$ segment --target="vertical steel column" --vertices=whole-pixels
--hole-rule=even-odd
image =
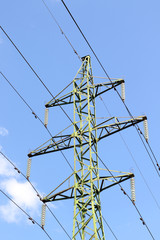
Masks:
[[[105,239],[103,225],[102,220],[100,200],[99,191],[99,180],[94,181],[95,178],[99,178],[98,164],[97,149],[97,130],[92,130],[96,125],[95,97],[94,85],[93,84],[92,70],[89,56],[83,57],[83,63],[76,77],[73,82],[73,92],[74,114],[74,207],[73,230],[73,240],[82,239],[82,240],[95,239]],[[80,197],[77,197],[77,193],[81,193]],[[87,144],[85,145],[82,144],[87,142]]]

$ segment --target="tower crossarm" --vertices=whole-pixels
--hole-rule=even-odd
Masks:
[[[71,134],[56,135],[56,136],[52,138],[36,149],[28,154],[29,157],[33,157],[39,155],[45,154],[58,151],[63,150],[69,149],[74,147],[74,138],[75,136],[77,140],[76,147],[83,146],[88,144],[88,137],[87,132],[96,130],[97,132],[97,138],[93,137],[92,140],[92,145],[96,142],[100,141],[102,139],[111,135],[115,133],[123,130],[145,120],[146,120],[146,116],[141,116],[135,118],[123,121],[118,121],[120,120],[116,117],[109,118],[109,119],[97,125],[91,129],[88,129],[84,131],[79,131],[78,129],[75,133]],[[114,120],[114,123],[109,123],[109,122]],[[82,145],[81,142],[82,140],[85,140]]]
[[[94,130],[96,129],[98,134],[97,137],[97,141],[98,141],[113,134],[118,132],[135,125],[145,120],[146,120],[146,116],[140,116],[135,118],[123,121],[119,121],[119,119],[117,117],[113,118],[111,118],[115,120],[115,123],[108,124],[102,125],[103,124],[108,121],[106,121],[104,122],[95,126],[96,127],[92,129]]]
[[[94,95],[91,95],[90,97],[90,101],[91,101],[98,96],[118,86],[123,83],[124,83],[124,80],[122,79],[115,79],[117,80],[112,80],[112,82],[96,83],[98,84],[89,85],[89,87],[94,89]],[[53,107],[61,105],[73,104],[73,98],[74,92],[72,91],[64,95],[59,97],[60,98],[55,98],[48,102],[45,106],[45,107],[50,108],[48,107]],[[87,87],[85,84],[83,87],[82,85],[80,89],[78,85],[76,89],[78,95],[80,91],[82,95],[83,94],[87,96]],[[83,100],[77,99],[75,102],[77,103],[85,101],[85,97]]]
[[[116,171],[112,171],[111,169],[111,172],[116,172],[120,174],[113,176],[106,176],[106,174],[103,176],[96,177],[92,179],[95,184],[95,190],[96,188],[95,194],[97,194],[107,189],[123,182],[129,179],[134,177],[134,174],[132,173],[127,173]],[[56,190],[68,181],[68,178],[54,190],[41,200],[44,202],[51,202],[55,201],[73,199],[74,197],[74,185],[71,186],[58,191]],[[79,178],[78,185],[79,185],[79,189],[77,189],[77,196],[78,198],[83,196],[83,198],[87,197],[88,195],[87,189],[89,189],[90,185],[90,179],[86,179],[83,183],[81,182],[81,178]],[[97,180],[99,183],[99,189],[97,189],[96,184]],[[82,183],[83,185],[83,189],[82,191],[81,185]]]

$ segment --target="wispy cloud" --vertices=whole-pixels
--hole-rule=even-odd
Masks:
[[[16,209],[18,208],[11,202],[6,203],[8,204],[2,205],[0,206],[0,210],[1,218],[7,222],[10,223],[15,222],[13,223],[18,223],[21,219],[22,218],[22,214],[20,209]]]
[[[1,136],[5,136],[8,135],[8,130],[6,128],[2,127],[0,127],[0,134]]]
[[[13,168],[13,166],[8,162],[6,160],[1,154],[0,156],[0,176],[6,177],[7,175],[7,177],[11,176],[15,176],[16,174],[16,173]]]
[[[42,203],[34,190],[28,181],[21,179],[21,175],[16,172],[11,164],[7,161],[3,155],[0,155],[0,189],[1,189],[17,204],[24,210],[33,218],[39,217],[40,219],[41,209],[41,205]],[[30,224],[30,223],[22,211],[8,199],[8,201],[6,198],[5,205],[1,203],[0,208],[0,218],[1,218],[8,223],[18,223],[22,221],[23,220],[27,220],[26,222]],[[54,204],[51,204],[50,208],[55,208]],[[44,194],[39,193],[42,197]]]
[[[23,181],[22,182],[20,175],[15,171],[13,167],[3,156],[4,155],[0,155],[0,189],[1,189],[14,201],[23,209],[33,217],[40,215],[40,209],[41,203],[36,193],[27,180]],[[0,217],[4,220],[9,223],[17,223],[21,221],[24,217],[24,215],[21,210],[14,205],[11,201],[7,200],[5,204],[4,205],[0,205]]]
[[[29,183],[25,181],[26,182],[18,181],[18,180],[14,178],[9,178],[11,179],[4,180],[0,185],[0,186],[18,205],[26,211],[33,216],[39,214],[40,207],[41,203],[35,192]],[[0,208],[0,214],[3,219],[8,222],[13,222],[17,223],[18,222],[22,219],[23,215],[23,213],[14,205],[9,200],[5,205],[1,205]]]

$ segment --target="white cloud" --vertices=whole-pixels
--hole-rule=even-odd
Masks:
[[[3,155],[0,155],[0,174],[1,180],[0,185],[0,189],[4,190],[5,193],[17,204],[29,214],[33,217],[36,215],[40,215],[40,208],[41,204],[42,204],[33,188],[31,186],[28,181],[24,181],[20,180],[20,176],[15,170],[11,164],[7,161]],[[13,222],[16,223],[20,222],[25,216],[25,219],[27,219],[26,217],[20,209],[9,200],[6,200],[6,202],[4,205],[0,205],[0,217],[4,220],[9,223]]]
[[[16,174],[15,170],[14,170],[12,165],[8,162],[7,161],[3,156],[4,155],[0,155],[0,176],[5,176],[9,177],[10,176],[15,176]]]
[[[1,136],[5,136],[8,135],[8,130],[6,128],[2,127],[0,127],[0,134]]]
[[[3,156],[4,155],[0,155],[0,189],[1,189],[17,204],[24,210],[33,218],[37,217],[37,215],[40,219],[41,211],[41,207],[42,203],[38,197],[37,198],[37,194],[32,187],[29,182],[25,180],[23,182],[21,179],[21,175],[16,172],[13,167]],[[30,220],[29,222],[28,219],[21,210],[8,199],[8,201],[6,197],[6,201],[4,205],[0,204],[0,218],[9,223],[18,223],[22,221],[23,220],[27,220],[26,222],[30,224]],[[55,208],[54,204],[49,205],[51,208]],[[40,195],[42,196],[41,192]]]
[[[10,223],[12,222],[17,223],[21,220],[22,216],[22,213],[20,209],[16,209],[18,208],[11,202],[6,203],[8,204],[2,205],[0,206],[0,210],[1,218],[3,218],[6,222]]]
[[[5,180],[0,184],[2,189],[4,189],[7,194],[10,195],[11,199],[16,202],[19,206],[29,213],[32,217],[35,215],[39,214],[41,203],[35,192],[31,186],[28,181],[22,182],[18,181],[14,178],[10,178],[10,179]],[[0,208],[0,215],[5,221],[10,222],[19,222],[24,214],[14,205],[9,200],[5,205],[1,205]]]

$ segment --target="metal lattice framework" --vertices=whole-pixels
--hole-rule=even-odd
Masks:
[[[100,197],[100,193],[104,190],[128,179],[134,177],[133,173],[128,173],[113,171],[114,177],[110,175],[106,169],[99,168],[98,161],[98,156],[97,143],[102,139],[110,135],[125,129],[138,123],[145,120],[145,116],[127,120],[121,122],[115,117],[107,119],[107,120],[97,125],[96,120],[95,98],[101,94],[106,92],[125,82],[123,79],[119,79],[115,80],[111,83],[106,83],[94,84],[93,80],[91,64],[89,55],[82,59],[83,61],[81,66],[76,76],[73,81],[73,90],[66,94],[50,101],[46,105],[47,108],[62,105],[73,104],[74,108],[74,119],[72,124],[74,130],[71,134],[61,132],[33,151],[29,153],[28,157],[33,157],[39,155],[67,149],[74,148],[74,172],[62,183],[43,199],[43,202],[55,201],[69,199],[74,199],[73,233],[72,238],[74,240],[82,239],[83,240],[90,240],[92,239],[101,240],[105,239],[102,217]],[[65,187],[65,183],[72,178],[74,179],[73,183],[70,187]]]

